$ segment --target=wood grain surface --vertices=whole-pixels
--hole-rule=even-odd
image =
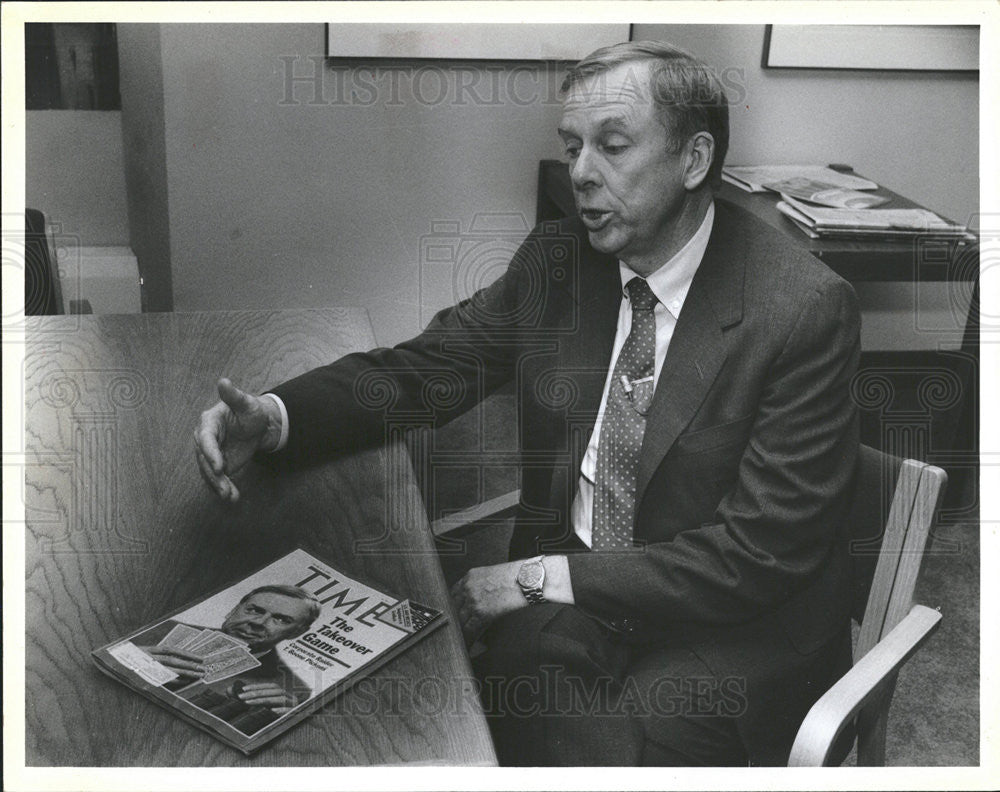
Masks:
[[[216,401],[215,380],[222,374],[254,393],[344,354],[374,346],[369,320],[361,308],[321,311],[255,311],[97,316],[36,317],[28,320],[25,369],[26,451],[26,765],[31,766],[258,766],[495,763],[495,757],[409,461],[398,445],[362,452],[307,470],[279,473],[254,465],[238,480],[243,498],[234,507],[220,503],[199,479],[191,435],[200,411]],[[449,623],[249,759],[98,672],[90,660],[90,651],[258,568],[301,543],[339,567],[448,613]]]

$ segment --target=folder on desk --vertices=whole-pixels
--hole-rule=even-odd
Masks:
[[[899,209],[843,209],[814,206],[799,200],[787,194],[782,194],[782,200],[778,202],[777,209],[792,220],[802,231],[812,238],[823,238],[904,239],[927,236],[953,238],[963,240],[969,236],[965,227],[942,218],[931,211],[921,208]]]
[[[838,188],[850,190],[876,190],[879,186],[874,182],[855,175],[836,171],[828,167],[819,165],[768,165],[766,166],[723,166],[722,176],[724,180],[748,192],[766,192],[769,188],[764,185],[795,179],[810,180]]]
[[[887,203],[889,198],[868,192],[840,187],[810,179],[798,177],[764,185],[767,189],[780,194],[786,194],[810,204],[845,209],[867,209]]]

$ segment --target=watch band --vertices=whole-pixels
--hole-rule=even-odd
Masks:
[[[525,597],[529,602],[531,604],[541,604],[547,602],[541,588],[522,588]]]
[[[540,557],[526,561],[517,573],[516,582],[530,605],[548,602],[543,593],[543,587],[545,576],[545,569]]]

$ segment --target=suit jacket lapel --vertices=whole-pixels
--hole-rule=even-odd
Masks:
[[[637,481],[637,502],[640,500],[656,469],[683,430],[688,425],[707,394],[728,353],[723,330],[742,319],[744,260],[738,245],[740,238],[724,205],[716,201],[716,215],[713,229],[705,255],[690,288],[672,337],[649,412],[640,457]]]
[[[621,281],[617,261],[614,257],[599,253],[583,243],[578,276],[579,301],[574,303],[576,332],[569,334],[559,342],[564,345],[560,355],[561,366],[575,382],[578,394],[571,408],[573,416],[582,423],[589,424],[591,433],[599,409],[613,348],[621,299]],[[573,447],[572,470],[578,470],[589,439],[589,431],[579,447]]]
[[[592,412],[595,418],[601,399],[613,348],[621,300],[621,281],[617,261],[611,257],[598,255],[584,262],[581,295],[585,295],[580,303],[577,320],[580,324],[580,332],[573,334],[570,355],[574,364],[593,371],[596,376],[584,376],[577,407],[584,412]]]
[[[613,348],[621,295],[621,283],[616,259],[594,251],[587,242],[586,231],[579,225],[579,256],[570,278],[554,287],[563,294],[560,303],[567,315],[560,318],[569,322],[572,332],[557,336],[556,356],[560,373],[571,381],[576,394],[566,413],[568,424],[561,428],[567,433],[553,442],[561,454],[569,452],[566,459],[554,464],[563,474],[556,472],[550,477],[548,503],[558,512],[565,509],[565,526],[570,522],[570,507],[580,468],[596,419]],[[568,326],[559,320],[559,326]]]

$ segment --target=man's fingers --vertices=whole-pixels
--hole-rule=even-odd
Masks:
[[[472,601],[467,595],[468,575],[465,575],[451,587],[450,594],[467,646],[472,646],[480,631],[479,620]]]
[[[182,658],[170,654],[158,652],[150,652],[149,654],[156,660],[163,665],[173,670],[187,672],[191,674],[201,674],[205,671],[201,662]]]
[[[464,621],[462,625],[463,633],[467,647],[471,647],[479,637],[483,630],[483,626],[481,621],[477,616],[473,616]]]
[[[471,646],[482,630],[482,620],[472,603],[464,599],[457,599],[455,602],[455,607],[459,621],[467,646]]]
[[[223,500],[233,503],[239,500],[239,491],[228,476],[224,474],[217,474],[212,468],[204,454],[196,446],[196,456],[202,476],[211,489]]]
[[[244,703],[276,707],[288,707],[291,703],[291,699],[288,693],[280,687],[272,683],[251,683],[245,685],[238,696]]]
[[[173,648],[162,647],[154,650],[157,654],[174,657],[182,660],[193,661],[196,663],[201,664],[202,658],[195,654],[190,652],[186,652],[182,650]]]
[[[254,704],[266,706],[288,706],[289,703],[285,693],[278,694],[261,692],[254,693],[240,692],[239,699],[248,704]]]
[[[196,446],[195,451],[198,464],[203,479],[208,485],[220,498],[228,499],[228,489],[226,486],[226,477],[216,472],[211,465],[200,447]]]
[[[223,480],[227,491],[224,497],[229,503],[235,503],[239,500],[240,494],[238,489],[231,479],[227,476],[223,476]]]
[[[224,473],[224,457],[219,444],[219,425],[222,421],[215,414],[214,409],[203,414],[199,425],[195,431],[195,445],[205,455],[213,470],[218,474]]]
[[[466,574],[452,585],[449,592],[451,599],[457,603],[464,600],[468,574]]]
[[[221,475],[221,471],[217,471],[211,463],[201,447],[197,442],[194,449],[200,472],[208,484],[214,489],[218,489],[218,485]]]
[[[254,404],[253,397],[238,388],[227,378],[220,378],[217,385],[219,395],[223,402],[235,412],[245,412],[253,408]]]

